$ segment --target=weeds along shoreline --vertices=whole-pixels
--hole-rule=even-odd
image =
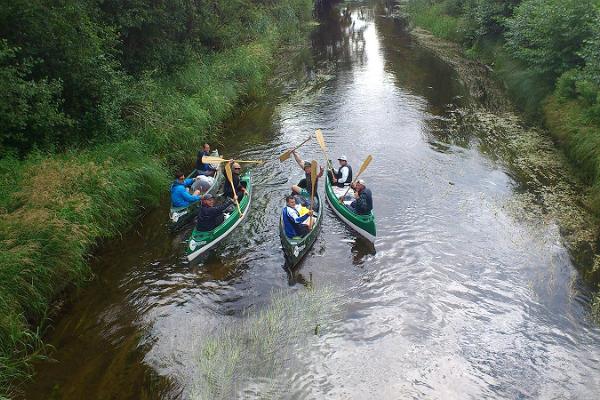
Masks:
[[[130,101],[121,111],[128,130],[118,140],[95,138],[92,144],[74,145],[59,151],[33,149],[23,156],[5,154],[0,160],[0,396],[15,393],[21,381],[32,377],[31,360],[44,356],[43,334],[52,301],[67,288],[82,284],[92,276],[88,263],[89,255],[99,241],[116,236],[128,227],[145,209],[156,206],[168,187],[172,170],[183,163],[190,166],[196,151],[203,142],[215,139],[214,133],[220,123],[233,116],[241,104],[265,95],[265,85],[274,65],[275,56],[282,47],[304,39],[308,23],[312,21],[312,0],[289,0],[279,5],[276,11],[262,17],[271,24],[258,38],[221,50],[205,52],[189,58],[184,64],[168,74],[145,74],[127,86]]]

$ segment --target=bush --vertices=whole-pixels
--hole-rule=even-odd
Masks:
[[[506,47],[512,56],[520,60],[536,71],[546,76],[549,81],[553,81],[566,71],[583,64],[584,60],[580,52],[583,41],[591,36],[592,24],[597,23],[599,16],[592,0],[526,0],[516,8],[514,16],[507,20]]]

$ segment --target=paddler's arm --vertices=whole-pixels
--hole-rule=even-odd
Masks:
[[[304,160],[302,160],[298,154],[297,154],[295,150],[293,150],[292,153],[297,163],[300,167],[300,168],[304,169]]]

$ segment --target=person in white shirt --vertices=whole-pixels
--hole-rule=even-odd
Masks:
[[[333,170],[331,175],[332,181],[332,185],[335,193],[339,196],[343,194],[352,181],[352,168],[348,163],[345,155],[341,155],[338,160],[340,166],[337,170]]]

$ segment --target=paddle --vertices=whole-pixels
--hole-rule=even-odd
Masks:
[[[343,202],[343,200],[348,193],[351,187],[355,184],[358,179],[358,178],[364,171],[368,166],[372,160],[372,156],[370,155],[369,154],[362,164],[358,172],[350,186],[349,186],[347,190],[341,198],[340,201]]]
[[[241,218],[243,215],[241,211],[237,196],[237,193],[233,183],[233,176],[231,168],[231,164],[228,162],[225,166],[225,170],[227,178],[229,181],[231,185],[233,193],[234,199],[236,205]]]
[[[217,164],[223,162],[229,162],[229,160],[214,156],[203,156],[202,159],[202,163],[207,164]],[[234,160],[235,162],[242,163],[257,163],[261,164],[264,163],[264,160]]]
[[[312,137],[312,135],[310,135],[307,139],[292,149],[290,149],[286,151],[282,154],[279,157],[280,162],[287,161],[285,160],[289,159],[293,151],[294,151],[309,141]]]
[[[318,166],[317,161],[313,160],[311,163],[311,187],[310,206],[310,210],[311,214],[309,217],[309,229],[312,229],[313,217],[312,215],[314,198],[315,187],[317,179],[317,172]]]
[[[315,133],[317,141],[323,152],[327,161],[327,163],[333,174],[333,166],[327,152],[327,150],[324,138],[321,130],[317,129]]]

